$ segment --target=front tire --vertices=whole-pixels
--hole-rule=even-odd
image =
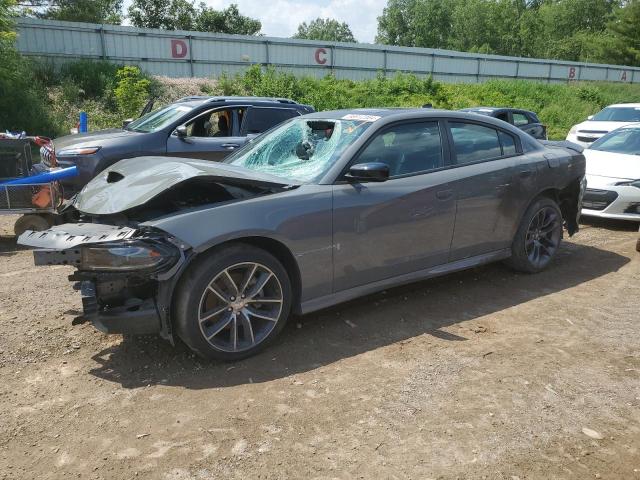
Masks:
[[[200,259],[196,258],[194,264],[186,273],[178,288],[175,305],[176,330],[181,339],[202,358],[232,361],[252,356],[269,345],[283,328],[289,316],[292,300],[292,291],[289,276],[280,262],[272,254],[251,245],[239,243],[213,250]]]
[[[512,244],[512,257],[506,261],[513,269],[527,273],[536,273],[542,271],[548,266],[555,255],[561,243],[563,221],[561,212],[557,205],[552,199],[545,197],[540,197],[529,206],[522,219]]]

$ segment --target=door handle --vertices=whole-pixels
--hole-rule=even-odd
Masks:
[[[519,175],[521,178],[525,178],[530,177],[533,175],[534,171],[532,170],[523,170],[519,172]]]
[[[448,189],[450,190],[444,190],[436,192],[436,197],[437,199],[442,201],[450,199],[453,195],[453,190]]]
[[[226,144],[222,144],[222,147],[227,149],[232,150],[240,146],[238,145],[240,144],[230,143],[224,143]]]

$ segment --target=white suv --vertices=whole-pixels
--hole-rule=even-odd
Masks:
[[[617,104],[606,107],[596,114],[588,117],[587,121],[583,122],[572,127],[567,135],[566,140],[577,144],[587,148],[596,140],[608,133],[620,127],[633,123],[640,122],[640,103],[630,103],[626,104]]]

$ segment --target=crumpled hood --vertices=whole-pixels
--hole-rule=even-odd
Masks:
[[[621,179],[640,179],[640,155],[631,155],[588,149],[583,152],[586,158],[586,174],[591,175]]]
[[[141,133],[119,129],[107,129],[94,132],[69,135],[57,138],[53,141],[55,150],[58,152],[65,148],[74,147],[79,147],[102,146],[103,142],[117,138],[139,135]]]
[[[236,185],[281,187],[299,184],[279,177],[250,170],[243,167],[203,160],[167,157],[147,156],[123,160],[106,169],[87,184],[77,196],[74,203],[75,208],[81,212],[92,215],[109,215],[119,213],[144,204],[163,192],[191,178],[204,177],[223,182],[227,180]]]

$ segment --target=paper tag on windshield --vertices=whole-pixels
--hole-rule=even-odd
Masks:
[[[342,119],[347,120],[364,121],[369,122],[373,122],[381,118],[380,116],[370,115],[352,114],[348,114],[344,116],[343,115]]]

